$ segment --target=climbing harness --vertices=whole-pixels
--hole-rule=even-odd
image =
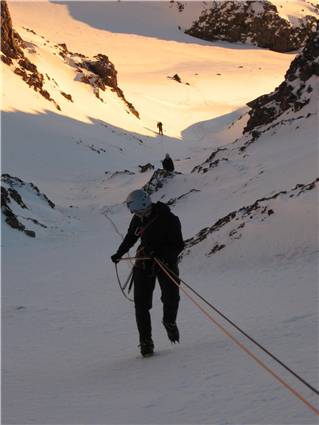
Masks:
[[[193,292],[197,297],[217,313],[237,330],[282,366],[317,395],[319,395],[319,391],[282,362],[279,359],[250,336],[219,310],[210,303],[182,279],[178,276],[165,264],[157,258],[144,257],[143,260],[149,260],[153,259],[163,272],[169,277],[173,284],[177,285],[180,289],[204,315],[211,321],[228,337],[243,351],[256,361],[261,367],[267,371],[281,384],[301,401],[319,417],[319,410],[309,402],[295,389],[268,366],[255,354],[234,336],[209,313],[204,308],[188,291],[189,290]],[[123,258],[120,260],[132,260],[137,258],[131,257]],[[142,260],[142,258],[138,258],[138,260]]]

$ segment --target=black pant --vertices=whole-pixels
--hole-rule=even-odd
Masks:
[[[161,289],[161,300],[163,304],[163,322],[171,323],[176,321],[179,302],[179,287],[157,266],[153,267],[140,268],[134,267],[134,297],[136,320],[139,333],[140,341],[151,338],[152,336],[151,319],[149,311],[152,307],[153,292],[155,287],[156,278],[157,278]],[[178,276],[179,272],[177,264],[167,266]],[[174,280],[178,282],[178,278]]]

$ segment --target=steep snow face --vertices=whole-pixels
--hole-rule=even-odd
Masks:
[[[315,29],[319,14],[317,9],[302,2],[293,2],[289,7],[283,2],[276,2],[276,5],[269,1],[223,1],[221,2],[214,2],[211,7],[204,10],[201,15],[186,32],[186,33],[205,40],[223,40],[233,42],[239,42],[251,44],[281,52],[293,51],[301,47],[305,42],[309,34]],[[284,3],[285,7],[281,4]]]
[[[259,264],[264,264],[275,255],[269,249],[274,234],[280,230],[281,240],[276,247],[277,251],[293,250],[286,255],[297,255],[297,251],[315,253],[317,249],[317,239],[313,232],[319,222],[314,212],[316,208],[316,199],[318,195],[318,187],[319,177],[316,180],[307,184],[299,184],[293,189],[279,192],[267,197],[256,200],[253,204],[241,208],[221,218],[213,225],[203,230],[194,237],[186,241],[185,260],[187,262],[187,255],[191,252],[196,255],[209,257],[224,249],[227,249],[234,244],[242,245],[250,251],[245,252],[245,256],[251,258],[258,256]],[[258,253],[254,253],[254,247],[261,236],[262,242],[258,244]],[[241,237],[247,237],[252,239],[239,244]],[[242,251],[241,247],[237,246],[234,251]],[[299,226],[300,221],[304,221],[305,226]],[[285,219],[289,214],[289,222]],[[308,194],[308,190],[314,192]],[[190,248],[196,246],[196,250]],[[199,255],[198,250],[202,250]]]
[[[262,97],[251,103],[252,109],[223,132],[230,134],[234,126],[240,129],[233,143],[222,146],[215,150],[211,154],[204,162],[193,169],[193,173],[206,175],[207,182],[219,182],[222,187],[232,187],[233,196],[231,202],[234,206],[238,195],[241,206],[255,202],[263,187],[263,196],[282,190],[291,190],[294,185],[310,183],[318,177],[318,171],[316,163],[318,135],[318,127],[316,123],[318,119],[318,69],[317,65],[318,55],[318,34],[314,34],[298,57],[293,62],[286,75],[286,79],[274,93]],[[207,194],[198,193],[194,197],[198,200],[207,198]],[[230,202],[226,194],[223,204]],[[315,216],[315,202],[312,207]],[[250,175],[249,179],[247,173],[248,169]],[[214,193],[214,188],[210,189]]]

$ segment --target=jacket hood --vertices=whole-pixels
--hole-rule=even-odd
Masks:
[[[153,204],[154,210],[156,212],[160,214],[165,214],[170,212],[171,211],[169,207],[165,204],[159,201]]]

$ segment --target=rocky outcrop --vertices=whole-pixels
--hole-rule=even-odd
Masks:
[[[207,256],[215,254],[241,238],[245,230],[249,227],[251,222],[263,222],[272,218],[272,216],[277,214],[276,207],[280,207],[282,200],[289,201],[317,188],[319,181],[319,177],[317,179],[307,184],[298,184],[293,189],[280,191],[272,195],[257,200],[252,204],[231,212],[218,220],[212,226],[204,228],[193,237],[185,241],[185,248],[183,256],[188,254],[192,248],[206,240],[208,241],[205,248]],[[277,197],[281,199],[280,204],[276,204]],[[215,241],[211,244],[212,238]]]
[[[14,67],[14,72],[22,78],[22,80],[47,100],[54,103],[57,109],[60,110],[60,108],[56,101],[52,98],[50,94],[44,87],[45,78],[38,70],[36,65],[31,62],[25,55],[23,50],[24,48],[24,42],[18,33],[13,29],[12,22],[8,6],[6,1],[2,0],[1,3],[1,60],[8,65]]]
[[[108,56],[101,54],[97,54],[93,60],[83,61],[81,65],[92,73],[96,75],[95,83],[100,89],[105,90],[105,85],[113,88],[117,88],[117,72],[113,63],[109,60]]]
[[[77,80],[92,86],[94,93],[99,100],[104,101],[100,96],[100,90],[104,92],[109,86],[124,102],[132,114],[139,118],[139,113],[131,103],[127,101],[123,92],[118,86],[117,71],[114,65],[106,55],[100,53],[91,59],[80,53],[73,53],[69,51],[65,43],[63,43],[56,46],[59,50],[59,55],[70,65],[76,68],[77,74]]]
[[[228,158],[224,157],[217,158],[221,152],[226,151],[227,153],[227,148],[217,148],[203,163],[199,165],[194,167],[191,172],[205,173],[210,169],[214,168],[224,161],[228,161]]]
[[[303,46],[308,36],[314,30],[318,20],[313,16],[306,16],[299,20],[299,25],[293,27],[290,22],[280,16],[276,7],[269,1],[214,1],[212,7],[203,11],[198,20],[193,23],[192,27],[184,32],[195,37],[210,41],[220,40],[230,42],[240,42],[250,44],[280,52],[287,52],[296,50]]]
[[[43,74],[39,72],[36,66],[30,60],[23,56],[18,62],[18,66],[14,69],[14,73],[18,75],[25,81],[28,86],[32,88],[47,100],[55,104],[56,108],[59,110],[61,110],[60,106],[57,103],[51,96],[49,92],[44,88],[45,79]]]
[[[162,169],[156,169],[152,175],[149,181],[144,185],[142,189],[146,191],[148,194],[152,194],[160,189],[166,184],[168,180],[174,177],[174,175],[179,174],[175,172],[168,172]]]
[[[126,169],[121,171],[116,171],[111,174],[109,178],[110,179],[112,179],[116,177],[127,175],[134,175],[135,173],[129,170]],[[105,174],[107,174],[110,172],[105,172]]]
[[[185,7],[185,4],[182,2],[173,0],[169,0],[171,1],[169,2],[171,6],[176,5],[177,10],[181,13],[181,11],[182,13]]]
[[[150,170],[154,169],[154,165],[150,163],[148,163],[146,164],[137,166],[141,169],[139,170],[141,173],[148,172],[146,171]]]
[[[3,174],[1,177],[1,211],[7,224],[14,229],[24,232],[28,236],[33,237],[37,236],[34,230],[27,229],[25,222],[30,222],[37,227],[48,228],[45,224],[40,223],[37,216],[28,205],[41,204],[41,209],[45,208],[54,209],[55,205],[45,194],[41,193],[37,186],[32,183],[28,183],[17,177],[14,177],[8,174]]]
[[[252,108],[249,113],[250,117],[244,130],[244,132],[254,131],[258,133],[258,127],[271,123],[285,112],[290,110],[294,112],[300,111],[304,106],[308,104],[312,96],[318,96],[319,58],[319,25],[317,31],[310,36],[303,50],[292,62],[285,76],[285,79],[275,91],[269,94],[260,97],[247,104]]]
[[[20,37],[17,37],[17,33],[13,30],[11,18],[7,3],[6,1],[2,0],[1,3],[1,51],[3,54],[2,59],[5,63],[10,64],[12,63],[12,59],[16,59],[24,55],[19,45],[20,43]]]
[[[194,188],[183,194],[175,198],[171,198],[165,203],[170,206],[175,205],[176,205],[176,203],[182,199],[184,199],[190,195],[191,194],[196,192],[200,192],[200,190]]]

